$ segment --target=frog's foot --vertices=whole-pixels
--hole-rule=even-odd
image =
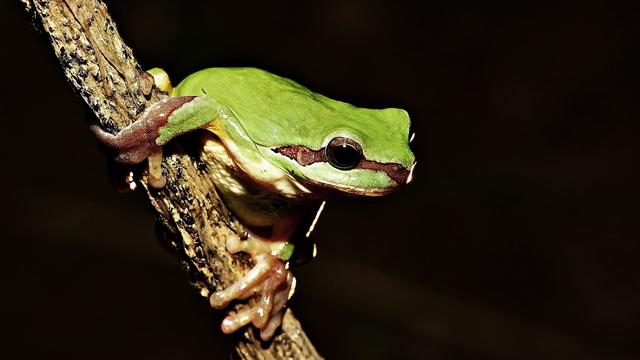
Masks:
[[[260,337],[266,341],[270,339],[281,324],[284,313],[286,309],[286,304],[291,294],[295,281],[286,264],[278,255],[288,244],[282,241],[278,242],[261,239],[254,235],[250,235],[249,239],[242,241],[236,237],[231,237],[227,242],[227,250],[233,253],[243,251],[252,255],[255,265],[242,279],[223,290],[213,293],[210,298],[211,306],[217,309],[225,308],[231,301],[238,299],[246,299],[258,293],[261,298],[253,305],[242,309],[236,313],[229,314],[223,321],[221,327],[224,333],[231,333],[250,323],[260,330]]]

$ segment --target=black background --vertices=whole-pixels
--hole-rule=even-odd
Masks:
[[[517,359],[640,359],[638,346],[640,330],[639,209],[637,82],[632,79],[638,35],[634,12],[606,2],[587,1],[570,5],[493,7],[484,2],[420,5],[403,1],[246,2],[242,1],[113,1],[110,8],[123,36],[144,67],[164,66],[175,81],[200,68],[215,66],[257,66],[296,80],[325,95],[368,107],[397,106],[409,110],[418,136],[414,148],[419,163],[413,185],[384,199],[335,201],[329,204],[317,230],[319,258],[296,271],[299,287],[291,305],[321,353],[330,358]],[[154,240],[154,218],[143,194],[117,194],[108,182],[104,160],[86,126],[86,110],[67,84],[48,44],[37,36],[17,2],[2,1],[0,20],[3,40],[0,155],[2,159],[2,326],[9,346],[2,349],[22,358],[61,355],[71,358],[228,358],[228,338],[218,332],[219,319],[190,288],[179,265]]]

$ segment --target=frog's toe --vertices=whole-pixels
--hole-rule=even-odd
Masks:
[[[225,317],[221,324],[221,329],[225,334],[229,334],[234,332],[251,322],[257,310],[256,308],[250,308],[248,307],[241,310],[236,313],[232,313]]]
[[[286,310],[286,308],[283,308],[273,314],[264,328],[260,329],[260,336],[263,341],[267,341],[271,339],[277,330],[281,326],[283,317]]]
[[[226,243],[226,248],[229,253],[234,254],[244,250],[244,248],[243,243],[238,235],[234,234],[227,236]]]
[[[289,292],[291,281],[293,277],[286,267],[284,263],[280,261],[276,261],[270,275],[265,280],[262,288],[260,300],[256,306],[257,310],[253,322],[256,327],[261,329],[265,327],[274,313],[276,312],[286,304],[287,296]],[[284,303],[281,300],[281,293],[285,293]]]
[[[150,186],[156,189],[160,189],[164,187],[166,183],[166,178],[163,174],[162,169],[162,151],[160,147],[149,155],[148,160],[148,167],[149,171],[148,182]]]
[[[272,307],[269,316],[264,318],[266,321],[259,327],[254,321],[254,325],[260,329],[260,336],[262,340],[267,341],[273,336],[282,323],[282,319],[286,309],[286,305],[291,293],[295,280],[291,273],[287,271],[287,275],[283,282],[276,288],[272,296]]]

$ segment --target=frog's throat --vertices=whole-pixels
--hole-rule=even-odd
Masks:
[[[287,172],[269,162],[256,147],[259,146],[252,142],[244,130],[241,123],[237,122],[233,123],[233,126],[226,126],[217,118],[210,123],[206,124],[203,128],[214,134],[226,150],[225,152],[233,164],[237,174],[256,183],[265,189],[269,189],[286,197],[297,197],[310,195],[311,191]],[[229,131],[235,131],[235,142],[228,133]],[[235,117],[228,120],[235,120]],[[231,125],[231,121],[226,124]],[[242,149],[251,149],[246,151]],[[243,142],[243,144],[236,143]]]
[[[315,150],[310,149],[304,146],[296,145],[291,145],[274,148],[271,150],[297,162],[302,166],[306,166],[320,162],[326,162],[325,151],[325,147]],[[406,184],[410,178],[410,171],[397,163],[382,163],[366,159],[362,159],[355,168],[374,171],[382,171],[398,185]]]

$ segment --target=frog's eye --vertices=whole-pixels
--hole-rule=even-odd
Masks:
[[[327,145],[325,149],[325,159],[334,167],[340,170],[349,170],[355,168],[360,162],[362,158],[362,147],[356,142],[350,139],[342,137],[335,137]]]

